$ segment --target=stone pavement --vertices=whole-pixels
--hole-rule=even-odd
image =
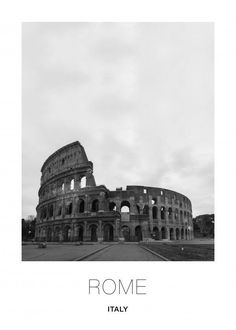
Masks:
[[[22,261],[72,261],[80,258],[106,246],[106,244],[77,245],[61,244],[48,244],[46,248],[40,248],[39,249],[37,245],[28,245],[22,245]],[[110,244],[108,248],[96,253],[85,259],[85,261],[163,261],[158,257],[140,247],[138,244]]]
[[[46,248],[40,248],[36,245],[22,245],[22,261],[71,261],[77,258],[79,258],[96,250],[103,247],[105,245],[97,244],[85,245],[53,244],[48,244]]]
[[[117,245],[113,245],[108,248],[103,250],[103,251],[97,253],[86,259],[86,261],[163,261],[162,259],[154,255],[140,247],[138,244],[119,244]]]

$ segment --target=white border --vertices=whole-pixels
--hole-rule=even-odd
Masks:
[[[35,329],[94,328],[113,329],[133,327],[137,329],[152,327],[166,329],[209,329],[214,327],[231,329],[235,328],[234,310],[235,282],[235,245],[234,241],[235,225],[234,203],[235,171],[235,63],[236,54],[235,37],[235,9],[232,1],[226,1],[222,4],[218,1],[134,1],[90,1],[84,2],[78,1],[20,1],[6,2],[1,9],[0,51],[1,123],[0,129],[1,137],[1,207],[1,293],[3,329]],[[21,99],[20,78],[21,63],[20,38],[20,25],[23,21],[215,21],[216,73],[216,166],[216,262],[148,263],[137,262],[125,263],[71,263],[63,262],[37,263],[20,261],[21,169],[21,124],[20,103]],[[105,278],[109,277],[126,279],[139,277],[148,279],[148,295],[137,297],[111,297],[89,296],[87,292],[87,282],[89,277]],[[107,314],[106,309],[107,304],[129,304],[129,314]]]

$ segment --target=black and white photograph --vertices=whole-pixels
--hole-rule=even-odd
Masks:
[[[235,329],[234,307],[236,267],[234,254],[236,225],[234,212],[236,176],[235,131],[236,112],[235,83],[236,70],[235,21],[234,1],[192,0],[144,0],[97,1],[65,0],[11,1],[0,2],[0,82],[1,204],[0,275],[1,309],[0,328],[5,330],[126,329],[188,330]]]
[[[214,261],[214,23],[208,22],[57,22],[26,23],[22,24],[22,225],[22,261]]]

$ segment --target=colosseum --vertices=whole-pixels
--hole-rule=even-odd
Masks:
[[[61,148],[48,157],[41,168],[41,182],[39,192],[39,203],[37,207],[36,234],[36,241],[73,242],[129,241],[176,240],[189,240],[193,238],[192,210],[191,202],[186,196],[174,191],[162,188],[143,186],[127,186],[125,190],[118,188],[114,191],[109,190],[105,185],[96,185],[93,173],[93,163],[89,161],[82,145],[77,141]]]

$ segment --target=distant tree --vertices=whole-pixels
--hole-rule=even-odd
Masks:
[[[27,217],[27,220],[23,219],[22,220],[22,241],[32,240],[34,238],[35,234],[35,227],[36,219],[35,217],[30,215],[30,216]]]
[[[194,235],[196,237],[214,237],[214,214],[206,214],[198,216],[197,217],[193,219]]]

